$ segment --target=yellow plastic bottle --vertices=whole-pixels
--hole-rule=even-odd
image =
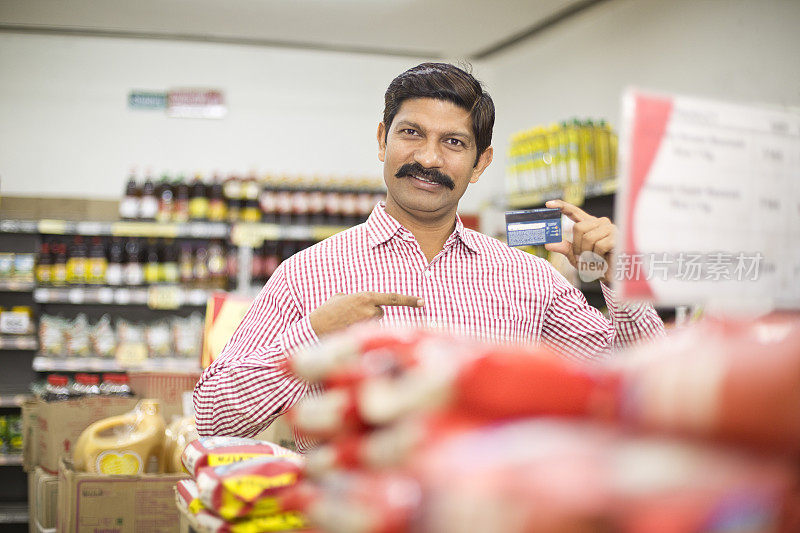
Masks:
[[[88,427],[80,436],[73,451],[73,462],[76,470],[99,474],[120,474],[133,475],[145,473],[164,473],[163,451],[165,435],[165,421],[161,414],[161,406],[159,401],[154,399],[144,399],[139,402],[134,410],[123,415],[112,417],[96,422]]]
[[[189,443],[199,438],[196,428],[194,418],[189,417],[175,419],[166,429],[166,437],[163,449],[163,457],[162,462],[165,472],[170,473],[181,473],[186,472],[181,459],[184,450]]]

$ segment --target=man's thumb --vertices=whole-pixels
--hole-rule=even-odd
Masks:
[[[572,244],[568,241],[562,241],[558,243],[549,243],[544,245],[545,249],[551,252],[557,252],[562,254],[568,257],[572,254]]]

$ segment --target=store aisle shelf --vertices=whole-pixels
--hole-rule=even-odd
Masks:
[[[32,395],[25,393],[13,393],[0,391],[0,408],[9,408],[20,407],[26,400],[32,399]]]
[[[0,466],[13,466],[22,465],[23,461],[22,453],[12,453],[10,454],[0,454]]]
[[[62,358],[38,356],[33,359],[33,369],[38,372],[122,372],[126,371],[147,372],[165,372],[187,374],[195,374],[201,371],[198,361],[194,360],[172,358],[158,359],[149,359],[139,364],[123,365],[114,359],[91,357],[68,357]]]
[[[38,221],[18,220],[0,220],[0,233],[27,233],[51,235],[71,235],[139,237],[186,238],[226,238],[231,230],[228,223],[216,222],[164,223],[141,221],[129,221],[107,222],[83,221],[78,222],[52,219],[43,219]]]
[[[132,288],[124,287],[60,287],[54,288],[40,287],[34,290],[34,301],[38,303],[47,303],[80,305],[84,304],[117,305],[145,305],[154,309],[174,309],[190,306],[205,306],[211,291],[203,289],[187,289],[179,286],[167,285],[156,285],[149,287]]]
[[[26,503],[10,502],[12,503],[0,502],[0,524],[22,524],[28,522],[28,508]]]
[[[34,282],[30,281],[24,281],[2,280],[0,283],[0,292],[31,292],[35,287]]]
[[[38,341],[36,337],[32,335],[0,335],[0,350],[22,350],[26,351],[38,349]]]
[[[263,223],[236,223],[231,230],[231,242],[238,246],[256,247],[265,241],[291,240],[300,241],[320,241],[348,228],[347,226],[305,225],[286,225]]]
[[[508,197],[507,202],[510,208],[523,208],[543,205],[547,201],[558,199],[563,199],[567,201],[574,200],[571,196],[576,196],[576,191],[566,188],[561,187],[550,189],[517,194]],[[577,197],[585,199],[608,195],[615,193],[617,189],[617,179],[611,179],[584,184],[581,190],[577,191]]]

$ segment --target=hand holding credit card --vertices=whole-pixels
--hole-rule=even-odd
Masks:
[[[604,260],[608,266],[599,280],[609,284],[613,271],[613,255],[616,244],[617,228],[607,217],[594,217],[576,206],[561,200],[546,201],[546,208],[531,210],[506,212],[508,242],[509,246],[535,245],[544,245],[548,251],[561,253],[567,257],[571,265],[581,271],[579,261],[589,261]],[[563,240],[561,228],[561,213],[574,222],[572,231],[573,235],[572,241]]]

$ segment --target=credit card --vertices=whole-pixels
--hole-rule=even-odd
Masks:
[[[560,208],[539,208],[539,209],[511,211],[504,213],[507,227],[507,242],[509,246],[543,245],[549,243],[557,243],[562,241],[561,216]]]

